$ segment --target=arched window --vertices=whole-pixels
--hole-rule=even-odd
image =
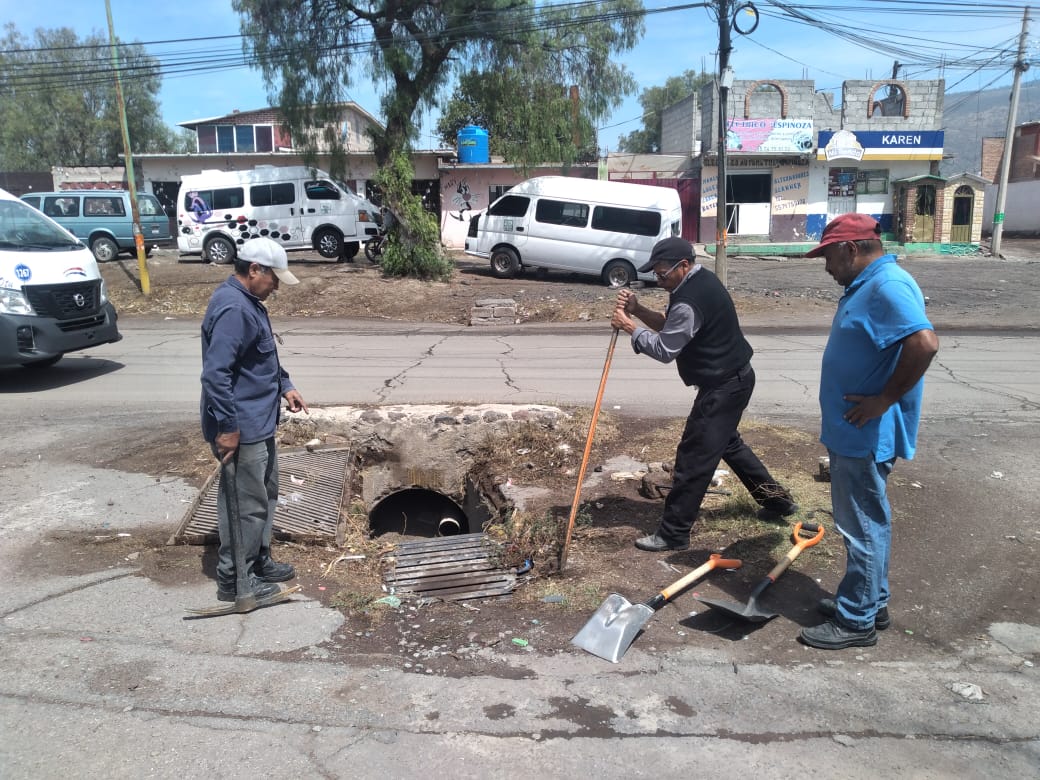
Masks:
[[[867,117],[893,117],[900,116],[906,119],[909,115],[909,99],[905,87],[901,82],[889,80],[875,84],[870,93],[868,100]],[[883,88],[886,90],[885,94],[880,93]]]

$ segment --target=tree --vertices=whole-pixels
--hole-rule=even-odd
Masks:
[[[48,170],[53,166],[120,165],[124,150],[108,38],[95,33],[80,40],[71,29],[36,30],[31,43],[8,23],[0,42],[0,168],[8,170]],[[174,132],[162,122],[157,97],[160,85],[159,62],[146,54],[141,44],[118,44],[122,84],[130,139],[134,152],[167,152],[185,149],[185,136]]]
[[[546,81],[524,69],[513,69],[505,72],[483,73],[473,70],[461,76],[455,94],[442,113],[437,125],[437,131],[446,146],[454,145],[459,131],[466,125],[477,125],[489,131],[489,153],[504,158],[521,170],[545,162],[557,162],[565,167],[575,162],[590,162],[598,158],[595,121],[580,98],[580,88],[576,87],[574,99],[569,88],[554,81]]]
[[[668,78],[664,86],[657,86],[644,89],[638,99],[643,111],[643,127],[617,139],[619,151],[635,153],[661,153],[661,118],[666,108],[699,91],[702,86],[712,81],[713,75],[704,72],[698,73],[692,70],[687,70],[681,75]]]
[[[514,100],[518,108],[534,109],[530,121],[541,121],[559,104],[558,98],[537,92],[539,81],[561,87],[578,86],[586,118],[605,115],[633,85],[628,73],[616,60],[619,54],[632,48],[644,30],[640,0],[607,0],[538,7],[534,0],[386,0],[366,3],[346,0],[233,0],[233,7],[242,15],[247,49],[258,58],[265,76],[276,86],[271,100],[281,108],[294,135],[333,122],[349,87],[358,76],[386,85],[381,101],[386,128],[373,134],[376,161],[385,165],[392,152],[407,150],[416,133],[418,112],[435,108],[440,93],[457,72],[500,74],[498,88],[520,83],[525,89]],[[332,165],[342,164],[343,151],[337,139],[332,139]],[[560,142],[548,131],[538,138],[550,150]],[[568,109],[565,123],[554,117],[553,127],[567,125],[567,139],[571,134]],[[523,103],[532,93],[540,100],[536,106]]]

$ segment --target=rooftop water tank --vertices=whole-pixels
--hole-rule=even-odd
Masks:
[[[475,164],[484,164],[489,163],[489,157],[488,134],[486,130],[477,126],[465,126],[459,131],[457,136],[458,156],[460,163]]]

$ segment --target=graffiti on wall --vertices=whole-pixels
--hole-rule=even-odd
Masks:
[[[470,189],[470,185],[466,179],[451,179],[446,183],[445,191],[455,190],[450,199],[451,207],[448,211],[450,216],[460,221],[466,221],[466,212],[480,209],[481,196]]]

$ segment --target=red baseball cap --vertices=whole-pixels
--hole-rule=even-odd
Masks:
[[[823,232],[820,243],[804,256],[809,257],[817,257],[823,254],[824,249],[832,244],[848,241],[873,240],[880,240],[881,229],[879,223],[872,216],[862,213],[848,213],[839,216],[828,223]]]

